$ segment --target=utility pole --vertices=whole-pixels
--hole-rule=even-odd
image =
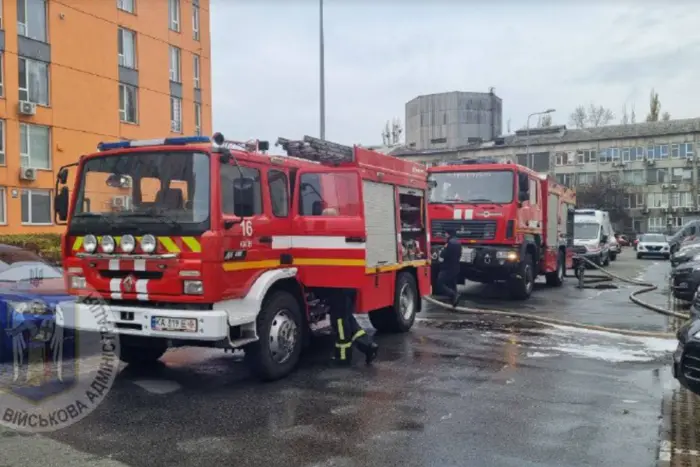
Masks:
[[[530,141],[530,118],[537,115],[542,115],[549,114],[555,112],[555,109],[547,109],[549,110],[538,112],[533,113],[528,116],[526,126],[526,158],[527,164],[530,169],[534,170],[534,156],[532,162],[530,159],[529,149]]]
[[[324,21],[323,0],[319,0],[319,49],[320,83],[319,81],[320,89],[320,139],[325,140],[325,74],[324,41]]]

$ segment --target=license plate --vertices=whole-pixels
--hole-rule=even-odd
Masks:
[[[462,249],[460,261],[463,262],[467,263],[471,263],[473,260],[474,249],[470,248],[463,247]]]
[[[158,331],[166,331],[189,332],[197,332],[197,320],[190,318],[178,318],[160,317],[154,316],[151,321],[151,329]]]

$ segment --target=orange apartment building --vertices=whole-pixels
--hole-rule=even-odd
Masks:
[[[99,141],[160,138],[172,135],[211,134],[211,50],[209,28],[209,0],[0,0],[0,234],[60,232],[64,227],[53,224],[52,198],[56,172],[63,165],[76,161],[81,154],[94,152]]]

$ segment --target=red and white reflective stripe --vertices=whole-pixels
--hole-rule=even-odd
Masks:
[[[110,286],[111,298],[114,299],[122,299],[122,294],[121,290],[122,279],[118,278],[114,278],[110,280]]]
[[[109,270],[112,271],[116,271],[120,270],[120,260],[118,259],[110,259],[109,262]]]
[[[146,271],[146,260],[144,259],[136,259],[138,260],[134,260],[134,268],[132,268],[136,271]]]
[[[345,249],[362,250],[366,249],[366,244],[357,242],[348,242],[345,236],[325,236],[310,235],[306,236],[272,236],[272,249],[287,249],[291,248],[312,249]]]
[[[136,287],[137,299],[143,301],[149,301],[148,289],[148,285],[149,279],[140,279],[136,281]]]

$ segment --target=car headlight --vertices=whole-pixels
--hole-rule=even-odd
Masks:
[[[517,261],[518,259],[518,253],[515,251],[497,251],[496,254],[496,258],[499,259],[510,261]]]
[[[7,304],[11,308],[13,312],[20,314],[35,315],[39,315],[48,313],[50,311],[46,304],[37,300],[32,301],[8,301]]]
[[[183,293],[189,295],[203,295],[203,282],[199,280],[185,280],[183,287]]]
[[[109,254],[113,252],[115,248],[115,242],[113,237],[109,235],[107,235],[102,237],[101,246],[102,251]]]
[[[140,246],[144,253],[153,253],[156,248],[156,240],[154,236],[150,234],[146,234],[141,240]]]
[[[83,246],[86,252],[90,253],[94,253],[97,247],[97,240],[95,236],[91,234],[90,235],[86,235],[83,240]]]
[[[134,251],[135,247],[135,240],[133,236],[133,235],[128,234],[123,236],[122,237],[120,241],[120,249],[125,253],[130,253]]]

